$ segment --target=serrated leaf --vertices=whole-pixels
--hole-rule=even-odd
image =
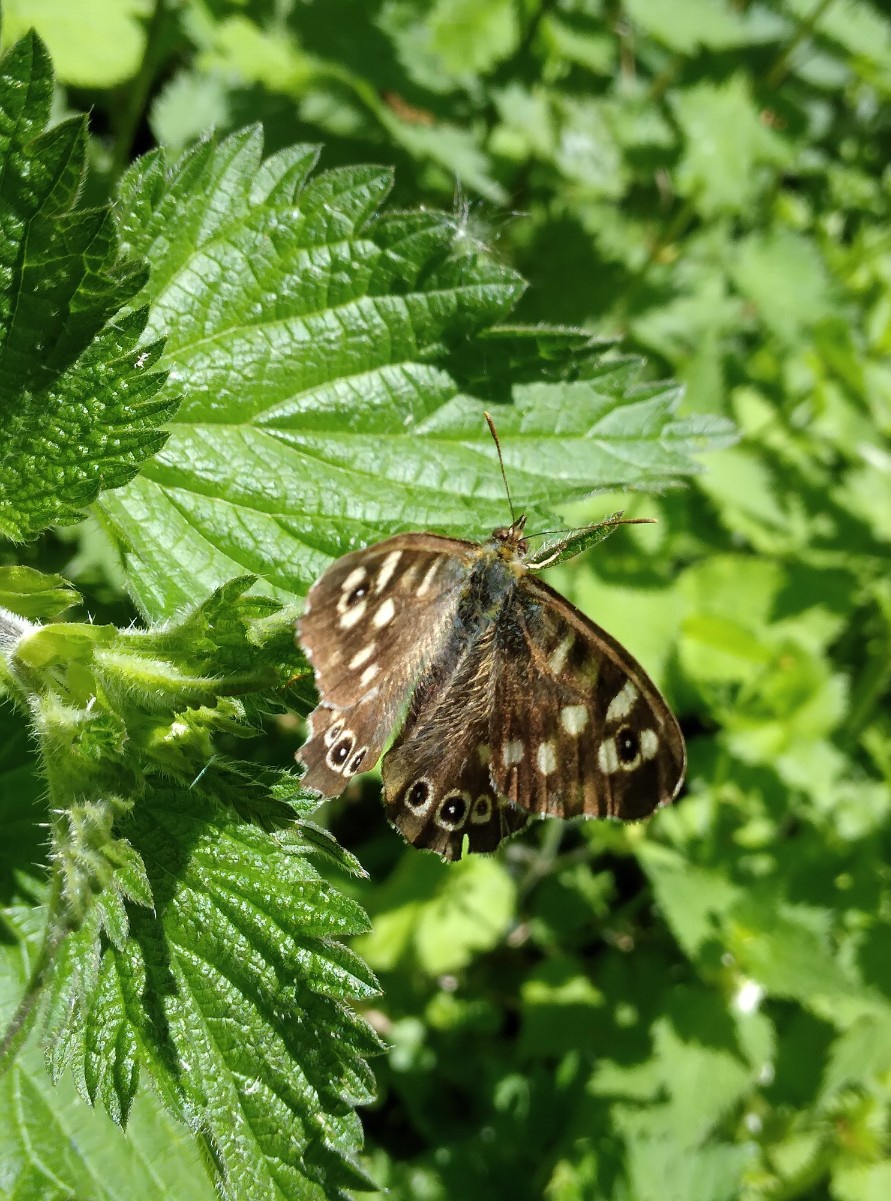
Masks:
[[[362,1138],[352,1107],[372,1096],[373,1079],[364,1059],[379,1046],[369,1027],[347,1007],[347,1000],[372,997],[377,990],[371,972],[337,939],[367,928],[361,909],[322,881],[306,857],[283,851],[271,833],[244,823],[217,801],[238,799],[232,783],[212,770],[203,778],[208,790],[150,789],[126,830],[145,863],[156,911],[131,910],[129,938],[122,947],[98,946],[99,968],[95,984],[75,977],[86,955],[59,958],[50,1011],[53,1046],[64,1050],[54,1069],[70,1061],[87,1097],[100,1101],[117,1121],[127,1117],[139,1070],[148,1071],[168,1103],[208,1134],[227,1197],[333,1197],[365,1180],[348,1158]]]
[[[822,1082],[822,1093],[824,1098],[831,1098],[841,1090],[871,1078],[883,1078],[891,1069],[891,1013],[883,1005],[873,1013],[863,1014],[838,1036],[832,1046]]]
[[[653,886],[656,901],[684,952],[694,961],[704,945],[711,939],[719,939],[722,934],[722,921],[739,900],[741,892],[730,880],[716,871],[711,871],[689,862],[676,852],[653,841],[644,841],[637,848],[637,855]]]
[[[591,526],[573,530],[562,536],[542,543],[527,557],[527,564],[531,570],[541,569],[546,566],[554,566],[575,557],[605,540],[622,524],[623,511],[619,511],[608,516]],[[648,523],[648,519],[629,519],[625,524],[640,523]]]
[[[261,167],[259,137],[247,130],[216,146],[205,142],[164,177],[160,158],[142,161],[121,185],[121,209],[127,243],[152,263],[150,332],[169,334],[165,363],[190,386],[167,445],[131,486],[102,502],[124,551],[143,607],[159,615],[245,569],[259,574],[279,593],[302,595],[334,555],[387,533],[414,527],[483,534],[504,520],[506,509],[491,441],[485,436],[481,404],[466,395],[446,368],[455,360],[468,376],[491,348],[510,386],[523,337],[517,330],[487,342],[476,356],[462,347],[508,312],[522,288],[518,277],[478,255],[453,256],[454,220],[431,211],[380,215],[390,176],[377,168],[325,172],[306,182],[314,155],[296,146]],[[581,345],[530,332],[581,369],[585,382],[515,388],[516,407],[498,414],[518,502],[543,517],[549,506],[587,494],[597,487],[656,484],[692,470],[690,454],[715,434],[672,419],[678,392],[668,386],[635,386],[638,363],[621,361],[592,368]],[[560,377],[549,360],[541,374]],[[163,548],[178,545],[175,559]]]
[[[734,253],[732,277],[738,289],[754,303],[763,324],[788,343],[795,344],[815,323],[832,315],[836,308],[825,266],[813,241],[785,228],[752,235],[740,242]]]
[[[752,896],[739,902],[728,923],[728,946],[741,970],[763,987],[769,995],[796,999],[806,1007],[857,999],[861,994],[861,986],[852,973],[833,954],[827,938],[820,928],[827,914],[790,906],[779,907]]]
[[[781,137],[761,122],[748,83],[740,74],[721,84],[702,83],[673,94],[674,107],[685,138],[686,148],[676,174],[680,193],[689,197],[704,216],[710,217],[723,212],[742,213],[755,201],[764,178],[791,158],[791,149]],[[726,136],[728,128],[734,130],[732,139]]]
[[[0,293],[0,413],[5,431],[0,454],[0,533],[15,540],[30,537],[52,522],[74,522],[102,488],[118,487],[134,475],[143,459],[158,449],[165,439],[157,427],[176,407],[169,397],[158,396],[164,375],[152,370],[161,347],[149,342],[139,355],[134,349],[147,321],[145,310],[118,315],[145,278],[141,266],[121,260],[112,218],[107,210],[79,210],[75,207],[85,171],[86,131],[82,120],[72,119],[46,129],[52,94],[52,72],[44,47],[30,34],[0,61],[0,179],[0,203],[8,215],[0,233],[0,262],[4,271]]]
[[[4,1196],[20,1201],[68,1201],[72,1196],[97,1201],[141,1201],[156,1194],[174,1201],[211,1201],[215,1195],[191,1132],[176,1123],[163,1109],[157,1098],[147,1092],[134,1101],[126,1133],[80,1099],[70,1078],[51,1082],[35,1038],[0,1078],[0,1183]],[[29,956],[36,954],[43,922],[39,911],[6,908],[5,927],[16,936],[17,945],[0,945],[0,1026],[5,1027],[24,987]]]

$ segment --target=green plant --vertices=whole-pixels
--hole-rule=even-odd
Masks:
[[[329,1196],[369,1178],[392,1198],[515,1197],[873,1201],[889,1191],[889,631],[888,116],[891,46],[887,17],[868,0],[463,2],[167,3],[101,5],[117,32],[6,1],[9,30],[39,18],[64,84],[55,109],[92,107],[92,137],[63,122],[42,136],[50,84],[38,51],[24,88],[22,48],[5,59],[7,163],[24,154],[45,199],[6,167],[5,278],[0,603],[6,611],[2,781],[4,1014],[20,1011],[12,1066],[1,1080],[3,1186],[19,1196],[203,1193],[210,1173],[229,1195]],[[481,408],[495,406],[513,489],[536,523],[591,519],[624,504],[660,525],[630,528],[555,574],[560,587],[639,656],[676,704],[691,747],[688,795],[643,827],[541,823],[497,857],[447,867],[402,849],[384,825],[372,779],[314,818],[288,770],[298,735],[281,707],[308,708],[306,667],[290,636],[291,608],[333,554],[402,528],[481,536],[507,515]],[[127,1140],[72,1095],[68,1062],[82,1093],[128,1124]],[[389,1050],[364,1068],[377,1043],[346,1003],[354,997]],[[38,1044],[48,1021],[56,1088],[47,1085]],[[166,150],[129,161],[146,142],[143,113]],[[90,519],[67,532],[40,532],[90,506]],[[352,1106],[370,1095],[363,1154]],[[294,138],[326,142],[324,172]],[[232,136],[178,152],[212,125]],[[670,490],[708,445],[707,470]],[[622,352],[573,328],[622,337]]]

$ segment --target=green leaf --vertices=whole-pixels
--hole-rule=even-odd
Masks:
[[[833,315],[836,307],[824,264],[812,240],[787,230],[775,230],[768,233],[752,235],[740,243],[735,253],[732,274],[736,287],[756,305],[762,323],[785,341],[794,344],[817,322]]]
[[[740,890],[717,871],[710,871],[686,860],[675,852],[652,841],[643,841],[637,849],[637,855],[653,886],[656,900],[664,917],[685,953],[695,960],[709,941],[723,939],[723,922],[740,898]]]
[[[673,98],[675,111],[684,136],[685,152],[678,168],[677,181],[680,193],[690,198],[699,212],[708,217],[721,213],[742,213],[753,203],[776,169],[791,160],[791,150],[783,139],[761,122],[747,82],[740,74],[721,84],[703,83],[676,93]],[[733,138],[726,137],[728,129],[733,129]]]
[[[742,971],[758,983],[772,996],[796,999],[807,1008],[836,1004],[855,1000],[861,995],[861,986],[852,972],[834,955],[827,936],[822,928],[826,913],[788,905],[780,907],[765,899],[753,897],[741,900],[728,922],[728,948]]]
[[[680,0],[669,8],[650,4],[645,0],[629,0],[627,7],[628,14],[635,23],[676,52],[688,54],[703,46],[719,49],[725,49],[747,42],[747,31],[743,20],[738,13],[728,9],[718,0]]]
[[[552,566],[573,558],[603,541],[613,533],[622,523],[623,512],[619,511],[588,527],[571,531],[559,538],[544,542],[529,555],[527,562],[531,570],[541,569],[545,566]],[[624,524],[647,523],[651,519],[628,519]]]
[[[362,1138],[354,1107],[372,1096],[373,1079],[364,1060],[379,1044],[348,1003],[376,994],[372,973],[338,939],[365,931],[368,922],[359,907],[321,879],[310,856],[349,868],[351,859],[300,819],[316,804],[299,795],[293,775],[229,762],[217,754],[215,737],[248,733],[245,705],[282,681],[297,661],[291,616],[263,597],[243,596],[250,578],[223,587],[202,605],[155,629],[118,631],[111,626],[31,625],[6,646],[14,697],[31,711],[43,758],[51,818],[50,881],[44,951],[49,966],[28,985],[32,1002],[44,984],[48,1059],[57,1080],[69,1064],[81,1095],[122,1125],[130,1116],[141,1078],[148,1074],[171,1112],[201,1134],[228,1197],[339,1197],[366,1180],[354,1161]],[[9,784],[29,769],[19,745],[8,742]],[[16,815],[28,791],[16,791]]]
[[[68,608],[80,602],[80,595],[61,575],[55,574],[46,575],[32,568],[23,566],[0,566],[0,606],[20,616],[34,620],[39,620],[57,616]]]
[[[747,1170],[754,1159],[754,1148],[717,1142],[693,1151],[681,1148],[670,1139],[642,1139],[634,1143],[629,1159],[629,1178],[631,1194],[636,1201],[661,1201],[668,1196],[682,1198],[686,1201],[737,1201]]]
[[[839,1201],[885,1201],[891,1189],[891,1163],[880,1162],[871,1164],[855,1165],[841,1165],[833,1174],[833,1196]]]
[[[528,341],[583,362],[582,345],[545,331],[495,333],[475,354],[467,345],[507,313],[523,287],[517,276],[474,252],[454,256],[455,221],[438,212],[379,213],[390,184],[388,173],[372,167],[333,171],[308,179],[315,151],[295,146],[261,164],[259,135],[245,130],[217,146],[205,142],[167,173],[159,156],[142,160],[121,185],[123,237],[152,264],[152,278],[142,296],[153,306],[149,332],[169,335],[163,363],[190,386],[164,449],[129,487],[102,501],[102,509],[126,555],[130,579],[144,608],[162,616],[237,573],[256,572],[278,595],[302,595],[331,558],[359,544],[399,530],[421,527],[481,536],[504,520],[506,508],[493,445],[484,432],[481,403],[464,392],[448,370],[451,363],[470,378],[489,350],[510,389],[514,364],[530,375]],[[671,386],[637,384],[638,362],[622,360],[583,367],[584,381],[560,384],[530,383],[514,388],[515,405],[497,414],[517,502],[544,520],[552,507],[606,486],[656,486],[695,469],[690,454],[726,436],[727,427],[678,421],[671,415],[679,397]],[[545,379],[561,374],[552,359],[541,366]]]
[[[46,832],[40,825],[45,819],[45,786],[38,773],[35,749],[25,726],[7,705],[0,709],[0,824],[5,836],[0,844],[0,905],[4,906],[26,902],[34,903],[42,894],[38,883],[46,860]]]
[[[605,999],[590,979],[580,961],[566,958],[550,958],[527,975],[523,983],[521,997],[523,1020],[520,1037],[520,1050],[527,1057],[546,1055],[558,1056],[589,1045],[604,1018]]]
[[[376,1038],[345,1002],[374,995],[377,985],[366,967],[336,939],[363,931],[368,923],[358,906],[324,883],[305,855],[281,848],[270,834],[235,815],[247,791],[239,777],[211,769],[194,789],[150,787],[125,829],[145,865],[156,908],[131,910],[128,937],[120,947],[93,942],[99,969],[93,981],[79,970],[89,951],[86,941],[75,956],[59,956],[50,1001],[50,1043],[56,1075],[71,1062],[82,1093],[92,1101],[100,1100],[117,1121],[127,1116],[140,1069],[149,1072],[163,1097],[179,1116],[205,1132],[220,1177],[232,1197],[330,1197],[364,1181],[350,1159],[362,1139],[352,1106],[371,1097],[373,1080],[363,1058],[377,1050]],[[246,798],[262,808],[262,790]],[[275,808],[266,804],[266,819],[275,821]]]
[[[475,5],[468,0],[437,0],[432,4],[420,4],[415,0],[398,0],[381,8],[374,22],[388,34],[406,72],[424,88],[445,92],[462,82],[469,82],[474,75],[492,70],[515,49],[521,32],[516,8],[507,0],[485,0]]]
[[[38,1044],[33,1040],[0,1078],[0,1155],[3,1195],[21,1201],[68,1201],[72,1196],[96,1201],[143,1201],[147,1196],[162,1195],[174,1201],[211,1201],[215,1195],[191,1133],[175,1122],[152,1094],[143,1094],[134,1101],[126,1133],[116,1127],[109,1118],[81,1101],[70,1078],[51,1083]],[[0,947],[0,1026],[6,1027],[24,985],[29,957],[37,954],[42,921],[40,911],[7,907],[4,914],[5,932],[17,940]]]
[[[504,936],[514,911],[515,892],[513,883],[500,862],[486,857],[470,857],[447,867],[430,855],[406,856],[378,896],[372,931],[357,942],[357,949],[377,970],[392,970],[402,963],[412,964],[430,976],[464,969],[474,958],[496,946]]]
[[[158,772],[189,785],[215,757],[215,735],[246,736],[263,693],[281,686],[300,671],[293,633],[293,616],[262,597],[242,596],[251,578],[231,581],[198,607],[157,629],[118,631],[109,626],[56,623],[39,627],[22,621],[20,631],[3,634],[13,694],[30,711],[42,753],[54,821],[52,854],[61,910],[52,916],[65,928],[81,926],[95,903],[100,926],[119,950],[127,939],[128,917],[124,900],[151,907],[152,895],[140,857],[120,830],[135,803],[142,799],[147,779]]]
[[[151,12],[151,0],[80,0],[75,9],[64,0],[4,0],[4,41],[8,43],[34,28],[46,44],[52,55],[58,77],[62,82],[78,87],[111,88],[134,76],[141,62],[145,44],[145,23]]]
[[[863,1014],[841,1033],[832,1045],[822,1084],[823,1098],[832,1098],[842,1090],[862,1082],[880,1080],[891,1070],[891,1011],[884,1006],[873,1013]]]
[[[0,262],[5,270],[0,291],[0,374],[4,436],[0,456],[0,534],[17,540],[30,537],[52,522],[75,522],[101,489],[118,487],[134,475],[143,459],[164,444],[158,426],[175,408],[171,399],[158,396],[165,375],[153,370],[161,344],[147,341],[139,354],[135,346],[147,323],[145,309],[120,314],[146,277],[140,265],[122,260],[110,212],[74,208],[84,179],[86,135],[84,122],[75,118],[46,129],[52,95],[51,66],[40,40],[29,34],[0,63],[1,171],[0,203],[8,215],[0,234]]]

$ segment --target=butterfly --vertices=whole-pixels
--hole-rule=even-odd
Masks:
[[[481,543],[421,532],[400,534],[337,559],[310,589],[298,627],[299,639],[314,670],[320,702],[309,718],[307,739],[297,756],[306,768],[302,784],[326,797],[337,797],[356,773],[373,768],[401,719],[401,727],[381,766],[387,816],[409,843],[454,861],[469,852],[490,852],[528,823],[530,816],[643,818],[678,795],[686,768],[685,744],[677,720],[644,670],[621,645],[538,577],[542,568],[580,552],[622,522],[620,513],[530,553],[522,514]],[[495,427],[487,413],[489,425],[501,458]]]

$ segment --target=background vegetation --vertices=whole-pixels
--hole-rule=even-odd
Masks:
[[[20,619],[4,625],[0,754],[2,1010],[11,1017],[31,980],[0,1084],[0,1193],[25,1198],[211,1197],[332,1197],[364,1186],[393,1198],[884,1201],[891,1193],[891,883],[889,879],[891,535],[891,22],[869,0],[360,0],[216,2],[5,0],[4,47],[35,23],[57,72],[32,40],[7,54],[0,83],[3,164],[0,603]],[[500,481],[478,415],[495,404],[514,490],[537,520],[595,517],[624,504],[660,523],[626,530],[551,578],[640,658],[673,700],[690,744],[687,794],[644,826],[540,823],[495,856],[448,866],[404,847],[386,825],[371,777],[315,816],[287,770],[301,731],[281,702],[304,713],[312,695],[288,626],[300,597],[331,556],[396,529],[422,527],[479,537],[505,517]],[[174,168],[178,154],[213,127],[217,136]]]

